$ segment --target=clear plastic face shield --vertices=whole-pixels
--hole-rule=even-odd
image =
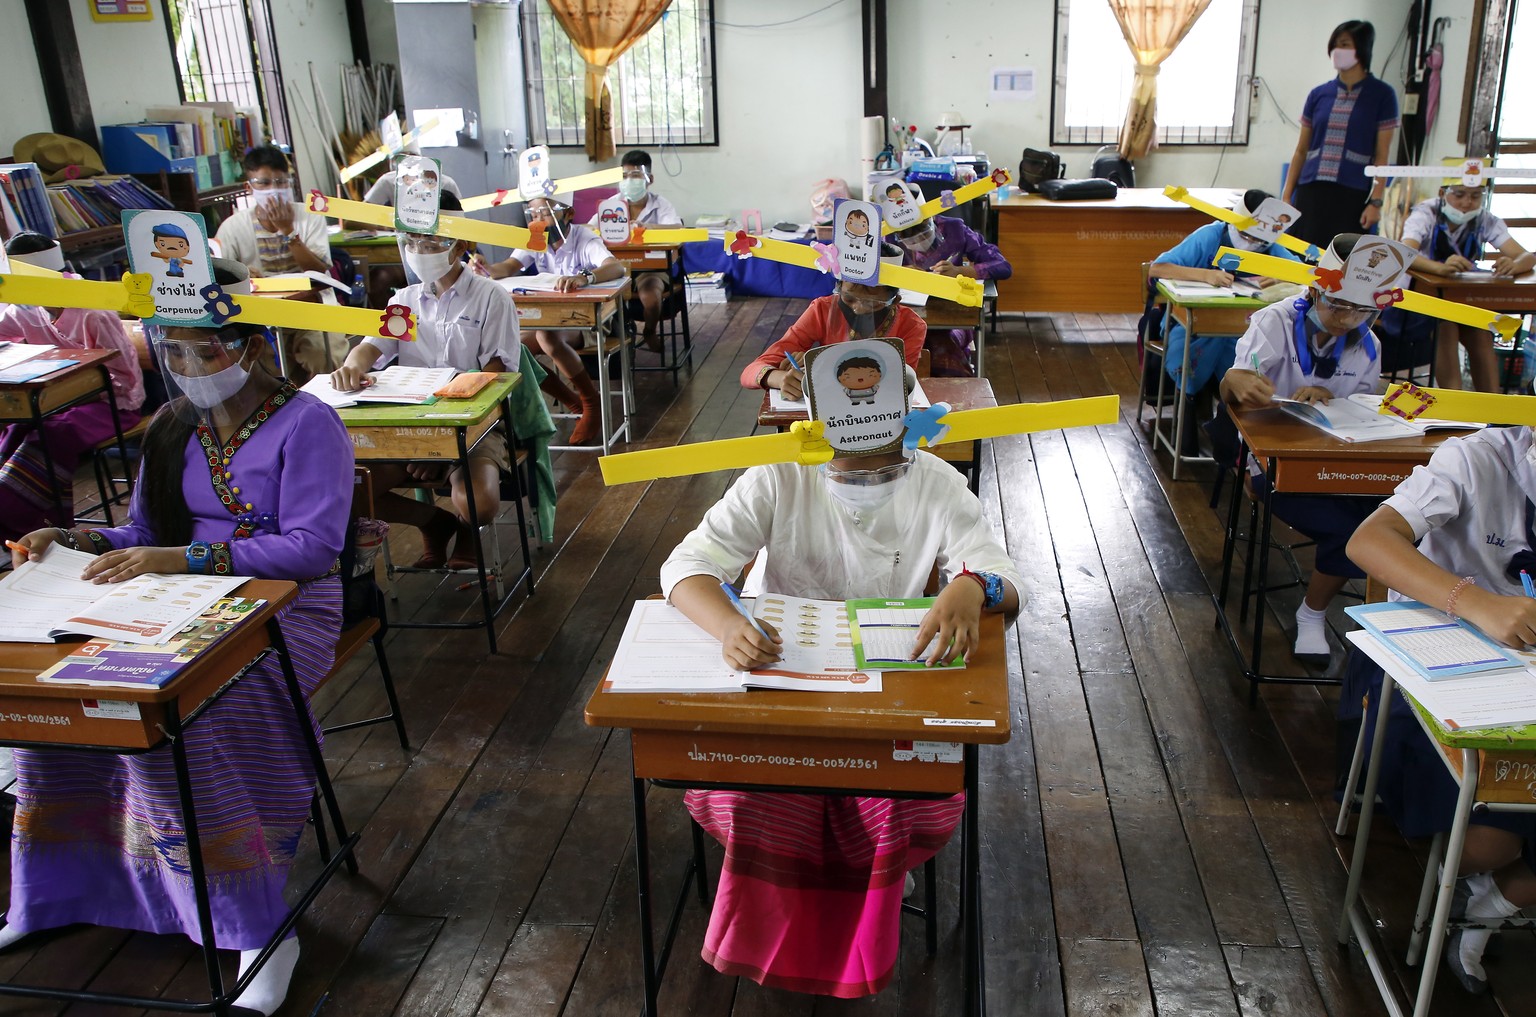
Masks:
[[[885,504],[895,497],[911,471],[915,454],[904,450],[900,452],[836,459],[821,468],[825,488],[830,496],[851,510],[872,510]]]
[[[525,214],[530,226],[535,222],[545,222],[549,238],[563,241],[567,238],[572,216],[571,206],[542,197],[529,200],[525,207]]]
[[[247,323],[231,323],[220,329],[193,328],[145,324],[145,333],[163,377],[170,400],[168,410],[187,423],[207,422],[219,428],[241,425],[284,381],[276,337],[268,328]]]
[[[625,165],[621,167],[621,178],[619,186],[619,193],[626,201],[637,202],[642,201],[647,192],[648,186],[652,181],[651,172],[643,166]]]
[[[932,248],[937,239],[937,235],[933,220],[931,218],[898,233],[897,238],[902,247],[915,254],[925,253]]]
[[[403,264],[423,283],[434,284],[450,272],[462,258],[464,252],[461,248],[456,255],[455,248],[458,242],[449,237],[401,232],[397,234],[397,245]]]

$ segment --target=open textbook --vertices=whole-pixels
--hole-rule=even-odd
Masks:
[[[1330,433],[1334,437],[1347,442],[1362,442],[1419,437],[1432,430],[1457,430],[1476,429],[1479,425],[1444,420],[1424,418],[1408,421],[1398,416],[1379,412],[1380,396],[1359,393],[1346,398],[1335,398],[1326,404],[1301,402],[1293,399],[1275,397],[1274,403],[1287,413]]]
[[[458,372],[452,368],[403,367],[395,364],[382,371],[369,374],[370,384],[355,392],[342,392],[333,388],[329,374],[317,374],[300,389],[312,395],[334,408],[344,408],[364,403],[384,403],[414,405],[432,401],[434,392],[450,382]]]
[[[797,410],[809,412],[808,401],[803,397],[798,400],[791,400],[785,397],[780,389],[771,389],[769,401],[770,410],[780,412],[792,412]],[[923,388],[920,379],[915,384],[910,397],[910,409],[920,409],[929,407],[931,403]]]
[[[229,576],[145,574],[121,583],[97,585],[79,576],[97,556],[54,545],[41,557],[26,561],[0,583],[0,642],[47,642],[72,634],[102,636],[129,643],[165,643],[221,598],[245,582],[245,577]]]
[[[266,602],[246,598],[226,597],[219,599],[166,642],[157,644],[130,643],[102,638],[91,639],[75,648],[57,664],[38,675],[38,682],[104,687],[161,688],[200,654],[219,641]]]

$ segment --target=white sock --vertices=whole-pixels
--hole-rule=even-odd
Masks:
[[[916,890],[916,882],[912,872],[908,871],[905,875],[904,882],[903,899],[910,898]]]
[[[0,925],[0,950],[6,949],[25,937],[28,934],[19,930],[8,924]]]
[[[1328,656],[1331,652],[1326,635],[1326,611],[1315,611],[1302,602],[1296,614],[1297,636],[1294,651],[1296,655],[1307,655]]]
[[[299,954],[299,944],[297,936],[291,936],[280,944],[253,980],[235,1001],[234,1005],[259,1012],[270,1017],[281,1005],[286,997]],[[242,978],[261,951],[255,949],[241,951],[239,973]]]
[[[1505,898],[1489,873],[1480,873],[1468,878],[1473,892],[1468,904],[1466,918],[1480,920],[1511,918],[1519,909]],[[1489,929],[1467,929],[1462,932],[1459,945],[1461,965],[1466,972],[1482,982],[1487,980],[1481,962],[1481,958],[1493,931]]]

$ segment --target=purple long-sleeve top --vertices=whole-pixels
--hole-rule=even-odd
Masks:
[[[190,438],[184,453],[183,488],[193,522],[193,538],[214,546],[214,562],[226,561],[228,574],[267,579],[308,580],[331,572],[343,546],[352,497],[354,464],[353,445],[336,412],[310,395],[288,391],[285,400],[242,441],[238,433],[227,447],[210,456],[196,433]],[[161,545],[150,525],[141,482],[134,487],[129,524],[97,531],[115,548]],[[220,483],[233,495],[239,512],[255,520],[252,536],[236,539],[237,515],[222,501],[215,484]],[[217,475],[209,459],[218,461]]]
[[[915,253],[904,248],[903,264],[928,271],[941,261],[960,255],[974,266],[977,278],[996,280],[1008,279],[1012,273],[1011,265],[995,245],[989,243],[959,219],[949,216],[937,216],[932,220],[937,234],[933,245],[927,252]]]

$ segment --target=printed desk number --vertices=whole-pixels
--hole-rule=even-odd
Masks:
[[[945,793],[960,791],[963,778],[963,748],[958,742],[906,741],[825,737],[695,733],[636,730],[631,734],[636,775],[644,777],[685,782],[725,783]]]

